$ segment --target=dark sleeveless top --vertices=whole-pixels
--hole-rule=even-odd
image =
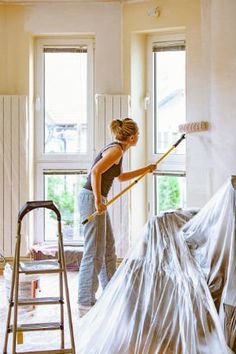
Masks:
[[[121,174],[122,162],[123,157],[122,156],[118,164],[114,164],[106,171],[102,174],[101,179],[101,192],[102,196],[107,197],[108,194],[113,182],[114,178],[119,176]],[[123,149],[121,144],[117,142],[112,142],[104,147],[98,154],[95,158],[92,167],[99,161],[102,157],[103,152],[112,147],[116,145],[120,145],[122,149]],[[91,172],[90,172],[87,178],[87,180],[84,186],[84,188],[92,191],[91,178]]]

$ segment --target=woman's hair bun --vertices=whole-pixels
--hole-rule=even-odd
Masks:
[[[130,118],[126,118],[122,119],[115,119],[111,122],[110,126],[112,134],[114,135],[117,140],[122,141],[126,141],[129,137],[130,136],[135,134],[138,132],[138,128],[137,123]]]
[[[114,119],[113,121],[112,119],[111,126],[111,127],[118,128],[120,127],[121,129],[123,122],[122,124],[122,120],[120,119]]]

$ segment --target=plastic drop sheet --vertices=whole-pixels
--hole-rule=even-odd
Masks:
[[[236,219],[236,176],[226,183],[195,217],[190,220],[183,228],[184,237],[190,250],[192,256],[203,272],[216,307],[219,314],[220,322],[225,334],[226,340],[229,346],[236,352],[236,227],[235,223]]]
[[[118,269],[96,304],[80,322],[78,332],[77,354],[215,354],[234,353],[227,344],[231,341],[231,349],[235,336],[235,294],[236,290],[235,273],[235,191],[229,181],[210,201],[206,206],[195,215],[195,211],[187,210],[178,210],[164,213],[149,219],[135,245],[124,260]]]

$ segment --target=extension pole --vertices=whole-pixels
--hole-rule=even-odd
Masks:
[[[149,170],[146,171],[146,172],[141,175],[128,186],[115,196],[106,203],[105,204],[106,207],[113,203],[116,200],[122,195],[132,188],[132,187],[140,181],[143,177],[149,173]],[[185,139],[185,134],[183,134],[178,141],[174,144],[157,160],[155,164],[157,165],[174,149],[178,146],[183,139]],[[92,220],[97,214],[98,216],[98,212],[97,211],[92,214],[91,214],[83,221],[82,222],[83,225]]]

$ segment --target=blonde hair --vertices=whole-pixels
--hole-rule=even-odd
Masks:
[[[138,126],[136,122],[133,119],[129,118],[125,118],[123,119],[115,119],[111,122],[110,127],[111,131],[114,136],[116,140],[121,141],[126,141],[129,137],[138,133]]]

